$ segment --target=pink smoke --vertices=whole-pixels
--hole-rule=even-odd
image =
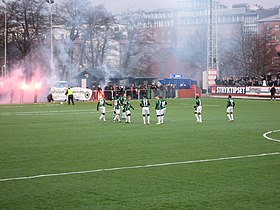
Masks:
[[[29,103],[46,102],[46,99],[49,89],[47,86],[47,82],[41,74],[39,70],[35,72],[31,79],[27,80],[23,73],[21,69],[17,69],[12,72],[8,77],[4,78],[4,77],[0,78],[0,104],[7,104],[14,103],[12,104],[23,103]]]

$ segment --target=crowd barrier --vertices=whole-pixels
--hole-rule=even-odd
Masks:
[[[177,97],[178,93],[178,91],[174,89],[170,90],[164,90],[156,89],[158,90],[152,89],[136,89],[134,90],[125,90],[124,93],[127,96],[131,96],[132,99],[141,99],[144,95],[149,99],[155,98],[157,96],[161,96],[164,98],[173,98]],[[104,96],[106,100],[113,100],[113,98],[117,95],[121,95],[122,93],[118,90],[103,90],[102,93]],[[98,100],[99,94],[97,90],[93,91],[93,92],[91,100],[94,101],[94,100]]]
[[[164,98],[194,98],[198,95],[201,96],[202,90],[199,88],[194,88],[192,89],[171,89],[167,90],[155,89],[145,89],[129,90],[125,90],[124,93],[127,96],[131,96],[132,99],[141,99],[144,95],[149,99],[155,98],[157,96],[161,96]],[[104,90],[103,93],[106,100],[113,100],[114,97],[121,94],[120,91],[110,90]],[[91,100],[98,100],[98,95],[100,94],[96,91],[95,90]]]
[[[152,99],[156,97],[157,96],[161,96],[164,98],[193,98],[197,95],[201,96],[201,89],[197,88],[189,89],[173,89],[169,88],[171,89],[141,89],[129,90],[125,90],[124,93],[127,96],[131,96],[132,99],[141,99],[145,95],[148,99]],[[96,90],[93,90],[91,95],[90,89],[89,93],[85,92],[82,92],[82,96],[86,97],[87,98],[79,97],[76,93],[74,96],[76,100],[86,100],[95,101],[99,99],[101,97],[105,97],[106,100],[113,100],[116,95],[120,95],[122,93],[118,90],[103,90],[101,93]],[[61,98],[57,97],[57,92],[53,91],[52,90],[53,98],[56,100],[65,100],[66,98],[65,93],[66,89],[61,92],[60,91]],[[7,100],[7,103],[10,103],[10,91],[6,91],[4,92],[0,92],[0,100],[4,98],[8,99]],[[45,101],[47,96],[42,96],[41,94],[40,101]],[[16,93],[13,100],[15,102],[19,100],[17,96],[16,97]],[[33,100],[29,100],[30,102]]]
[[[202,90],[198,88],[195,88],[191,89],[179,89],[178,92],[178,98],[195,98],[197,96],[201,96],[202,92]]]

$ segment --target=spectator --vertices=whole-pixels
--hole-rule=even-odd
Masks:
[[[51,92],[47,97],[48,102],[53,102],[54,100]]]
[[[13,100],[15,92],[13,89],[11,89],[10,94],[10,102],[12,105],[13,101]]]
[[[272,79],[271,73],[269,71],[266,78],[267,81],[271,81]]]
[[[264,79],[263,78],[262,85],[263,86],[267,86],[266,80]]]
[[[272,86],[270,90],[271,96],[271,100],[276,100],[276,95],[275,97],[276,90],[274,86]]]

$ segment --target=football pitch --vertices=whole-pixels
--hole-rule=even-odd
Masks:
[[[236,105],[234,112],[235,122],[228,122],[226,114],[226,99],[218,99],[202,98],[202,124],[195,123],[194,110],[195,99],[167,99],[167,111],[164,124],[156,126],[155,101],[150,99],[151,125],[143,125],[141,111],[138,100],[131,101],[135,109],[132,113],[132,124],[112,122],[112,107],[106,106],[106,122],[98,122],[99,112],[96,112],[96,102],[77,102],[75,106],[57,103],[4,105],[0,106],[0,209],[30,210],[35,209],[179,209],[256,209],[265,210],[280,209],[280,101],[235,99]]]

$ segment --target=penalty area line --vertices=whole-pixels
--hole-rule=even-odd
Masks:
[[[276,152],[272,153],[266,153],[260,154],[246,155],[240,156],[226,157],[210,159],[192,160],[188,161],[174,162],[167,163],[151,164],[147,165],[129,166],[103,169],[99,169],[82,171],[70,172],[58,173],[46,174],[30,176],[19,177],[9,178],[4,178],[0,179],[0,182],[12,181],[19,180],[24,180],[41,178],[48,177],[64,176],[68,175],[83,174],[96,173],[100,172],[113,171],[125,170],[132,169],[139,169],[143,168],[160,167],[187,164],[197,163],[212,162],[217,161],[232,160],[248,158],[262,157],[269,156],[280,155],[280,152]]]

